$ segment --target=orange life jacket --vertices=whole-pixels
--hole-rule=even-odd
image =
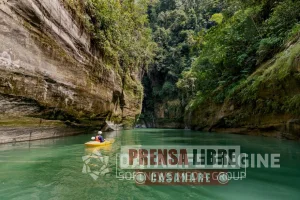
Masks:
[[[96,141],[100,142],[98,135],[97,137],[96,135],[95,140]]]

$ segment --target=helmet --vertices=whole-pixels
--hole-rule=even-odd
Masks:
[[[92,140],[95,140],[95,137],[91,137]]]
[[[101,135],[102,133],[102,131],[98,131],[98,134]]]

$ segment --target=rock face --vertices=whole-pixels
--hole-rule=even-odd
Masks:
[[[154,102],[154,109],[150,111],[151,110],[146,110],[147,114],[148,114],[147,117],[141,117],[139,122],[141,127],[143,125],[149,128],[168,128],[181,129],[185,128],[183,120],[183,117],[184,113],[181,105],[179,100],[168,101],[166,100],[167,101],[158,102]]]
[[[127,127],[131,127],[136,117],[141,112],[142,90],[139,78],[136,77],[137,72],[127,72],[128,74],[117,68],[105,66],[97,49],[92,48],[90,36],[84,29],[76,15],[70,11],[63,0],[0,0],[0,104],[1,116],[8,119],[11,115],[20,117],[25,116],[31,116],[44,118],[57,119],[83,125],[102,125],[106,119],[122,123]]]
[[[50,138],[63,137],[81,134],[86,133],[85,130],[81,129],[76,129],[68,127],[17,127],[14,128],[10,127],[8,128],[1,128],[0,133],[0,144],[7,143],[12,143],[24,141],[29,141],[41,139],[46,139]]]
[[[229,98],[228,96],[223,104],[217,104],[209,99],[200,105],[194,110],[186,114],[185,121],[192,129],[199,130],[204,130],[260,135],[291,139],[300,139],[300,46],[300,38],[296,39],[294,42],[287,45],[284,51],[278,54],[272,59],[262,65],[250,76],[242,83],[237,88]]]
[[[153,70],[149,70],[149,72],[144,74],[143,80],[145,97],[143,101],[143,108],[141,117],[139,118],[138,127],[143,127],[144,126],[148,128],[172,128],[181,129],[185,128],[184,120],[184,105],[182,104],[180,99],[172,97],[166,96],[162,98],[156,94],[157,88],[161,88],[163,77],[166,76],[158,71],[159,70],[154,69]]]

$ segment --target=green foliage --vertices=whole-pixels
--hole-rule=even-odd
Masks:
[[[81,16],[82,20],[90,33],[92,37],[92,45],[96,52],[100,50],[100,55],[107,65],[120,67],[125,71],[131,71],[141,67],[146,67],[151,62],[156,46],[151,37],[151,31],[148,27],[148,20],[146,10],[147,12],[148,1],[144,0],[135,2],[130,0],[117,1],[115,0],[89,0],[85,1],[77,0],[67,0],[70,6],[75,9],[77,14]]]
[[[165,82],[162,88],[162,94],[165,95],[169,95],[169,96],[175,93],[173,92],[176,92],[176,88],[173,83],[166,81],[168,82]]]
[[[210,21],[214,21],[218,24],[221,24],[223,22],[223,18],[224,18],[222,13],[216,13],[215,15],[214,13],[210,19]]]
[[[288,111],[289,112],[296,114],[298,114],[299,116],[300,112],[300,94],[299,94],[297,95],[296,95],[291,98],[287,99],[284,105],[284,109]]]
[[[300,38],[300,25],[298,22],[292,29],[289,33],[288,36],[288,40],[291,40]]]
[[[201,92],[197,92],[197,93],[194,97],[194,98],[190,100],[188,104],[186,109],[189,110],[193,110],[195,109],[204,102],[206,98]]]
[[[267,36],[274,36],[282,38],[286,38],[287,33],[295,24],[299,22],[300,18],[300,11],[299,13],[300,7],[300,2],[298,1],[290,0],[287,0],[280,2],[278,6],[275,7],[269,19],[266,20],[264,24],[266,25],[266,27],[265,31]]]
[[[278,38],[263,38],[259,43],[258,52],[257,50],[258,56],[258,63],[260,63],[265,60],[267,59],[276,52],[278,47],[280,43],[280,39]]]
[[[253,105],[253,110],[258,113],[287,113],[291,113],[300,114],[297,101],[299,100],[298,95],[293,92],[290,93],[284,88],[291,87],[291,85],[287,85],[289,80],[297,80],[297,73],[292,73],[292,71],[295,66],[295,61],[297,63],[297,59],[300,54],[300,44],[295,44],[288,50],[284,52],[279,54],[275,57],[276,61],[273,63],[267,63],[252,75],[238,85],[231,94],[227,95],[236,102],[243,104],[249,105]],[[268,95],[268,91],[272,93]]]
[[[216,22],[218,24],[205,31],[199,31],[195,42],[194,50],[198,51],[197,58],[193,61],[189,70],[182,73],[182,78],[178,81],[177,85],[182,91],[186,91],[188,99],[190,100],[190,107],[200,102],[204,102],[204,99],[212,99],[218,103],[222,103],[227,98],[234,98],[243,103],[256,101],[262,86],[269,87],[274,87],[280,83],[277,81],[284,80],[290,73],[290,69],[291,63],[298,48],[296,48],[288,54],[282,54],[278,55],[278,59],[273,66],[269,68],[261,74],[256,74],[249,77],[257,68],[258,65],[271,58],[282,49],[286,41],[294,41],[299,38],[300,6],[300,1],[286,0],[265,0],[261,1],[255,0],[240,1],[234,0],[229,0],[224,2],[222,9],[218,12],[213,13],[209,19]],[[265,102],[266,107],[273,109],[281,107],[275,102]],[[192,82],[194,86],[193,91],[191,96],[191,75],[195,78]],[[239,95],[235,96],[232,94],[237,94],[237,90]]]
[[[252,17],[256,15],[260,11],[260,7],[256,7],[238,12],[224,23],[209,30],[207,34],[205,35],[203,45],[199,56],[193,64],[192,71],[199,73],[199,78],[197,78],[196,85],[197,89],[201,89],[202,92],[207,93],[213,87],[217,88],[219,86],[227,86],[241,78],[243,78],[255,66],[256,60],[255,61],[256,52],[255,48],[259,37],[259,33],[256,29]]]
[[[184,74],[187,79],[179,79],[182,77],[181,73],[190,69],[193,61],[198,54],[199,49],[203,46],[203,40],[206,30],[216,25],[215,21],[221,22],[223,17],[221,12],[222,8],[222,0],[197,0],[193,1],[175,0],[162,0],[154,4],[150,4],[148,13],[153,34],[154,41],[159,45],[154,59],[149,68],[149,72],[146,79],[152,80],[150,82],[145,81],[145,88],[154,88],[150,90],[146,89],[145,94],[144,109],[153,112],[154,108],[153,102],[164,103],[174,100],[180,100],[183,111],[187,102],[186,100],[187,96],[191,97],[195,91],[195,85],[196,73]],[[181,90],[177,89],[176,85],[181,86]],[[177,85],[178,79],[182,80]]]

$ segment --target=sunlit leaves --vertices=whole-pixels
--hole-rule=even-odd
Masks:
[[[211,16],[210,21],[215,21],[218,25],[206,31],[199,32],[194,38],[196,42],[193,50],[199,51],[197,59],[193,62],[191,70],[182,74],[183,77],[179,81],[177,85],[181,88],[191,88],[188,74],[192,74],[196,78],[195,83],[195,93],[201,94],[201,98],[210,95],[215,96],[218,102],[222,102],[227,95],[227,91],[232,91],[232,87],[235,87],[239,81],[244,79],[252,73],[258,65],[270,58],[279,51],[285,41],[298,37],[300,28],[296,25],[300,23],[300,1],[286,0],[262,0],[264,1],[252,0],[239,1],[237,0],[227,0],[225,6],[221,12],[216,13]],[[214,95],[217,90],[218,95]]]
[[[119,66],[124,70],[132,70],[141,67],[146,67],[151,62],[156,46],[154,42],[152,42],[151,35],[151,31],[148,27],[148,20],[146,12],[147,11],[148,1],[141,0],[136,2],[129,0],[118,1],[114,0],[88,0],[86,3],[86,12],[89,17],[91,22],[93,25],[93,34],[94,46],[102,51],[104,61],[109,64],[115,66]]]
[[[223,18],[224,18],[222,13],[216,13],[215,15],[214,13],[210,19],[210,21],[213,21],[217,23],[217,24],[221,24],[223,22]]]

